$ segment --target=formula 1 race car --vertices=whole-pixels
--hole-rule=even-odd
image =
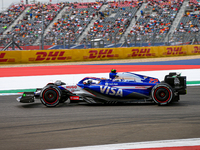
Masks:
[[[120,103],[130,103],[137,102],[135,103],[147,102],[151,102],[156,103],[159,105],[166,105],[172,102],[179,100],[179,95],[183,95],[186,94],[186,77],[176,73],[172,72],[165,76],[164,81],[160,82],[157,78],[150,77],[133,73],[127,72],[121,73],[117,73],[115,69],[112,69],[109,75],[109,79],[104,78],[86,77],[84,78],[75,85],[67,85],[63,82],[58,80],[54,83],[48,83],[44,88],[38,89],[34,92],[24,92],[22,96],[18,97],[17,100],[22,103],[30,103],[35,101],[35,99],[39,99],[44,105],[48,107],[52,107],[56,106],[60,103],[64,103],[65,101],[70,100],[70,103],[74,103],[85,102],[94,104],[95,103],[111,104]]]

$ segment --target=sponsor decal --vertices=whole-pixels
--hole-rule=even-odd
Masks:
[[[179,85],[180,84],[180,80],[178,78],[174,78],[174,83],[175,85]]]
[[[123,97],[123,91],[124,90],[111,87],[105,86],[100,86],[100,91],[101,93],[113,96],[118,96]]]
[[[194,48],[192,52],[194,54],[200,54],[200,46],[196,46],[192,47]]]
[[[120,55],[118,54],[113,54],[113,49],[106,49],[104,50],[99,50],[101,51],[95,50],[90,50],[89,52],[89,56],[83,56],[83,59],[87,59],[102,58],[110,58],[117,57]]]
[[[79,96],[70,96],[70,100],[79,100]]]
[[[122,89],[147,89],[151,87],[152,86],[114,86],[114,87]]]
[[[186,54],[187,52],[188,51],[184,51],[183,52],[182,47],[168,47],[167,50],[167,52],[165,52],[162,54],[167,56],[170,55],[177,55]]]
[[[59,60],[69,60],[73,58],[71,56],[65,57],[64,58],[65,51],[49,51],[47,52],[37,52],[36,54],[36,58],[29,58],[29,61],[44,61]]]
[[[4,52],[2,53],[0,53],[0,62],[15,62],[15,58],[13,58],[5,59],[5,57],[6,53]]]
[[[25,97],[28,96],[26,97],[30,96],[34,96],[34,94],[24,94],[21,96]]]
[[[66,86],[66,89],[72,92],[78,91],[77,87],[78,89],[78,86],[76,85],[72,85],[70,86]]]
[[[152,86],[135,86],[132,88],[137,89],[147,89],[151,87]]]
[[[118,85],[118,83],[105,83],[105,85]]]
[[[73,86],[66,86],[66,88],[71,89],[76,89],[78,87],[75,85]]]
[[[156,79],[150,78],[149,81],[149,83],[154,83],[152,84],[158,83],[158,79]]]
[[[135,57],[140,56],[138,57],[151,56],[155,56],[155,53],[151,53],[151,49],[149,48],[144,48],[140,49],[132,49],[132,54],[128,54],[128,57]]]

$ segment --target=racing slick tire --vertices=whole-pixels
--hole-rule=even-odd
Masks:
[[[42,103],[43,104],[48,107],[53,107],[57,106],[60,102],[61,96],[62,95],[61,91],[57,86],[53,85],[49,85],[45,86],[42,90],[40,95],[40,99]]]
[[[152,98],[156,104],[157,103],[159,105],[166,105],[168,104],[172,101],[174,97],[174,93],[172,87],[166,83],[160,83],[156,85],[155,85],[152,90],[151,93]]]

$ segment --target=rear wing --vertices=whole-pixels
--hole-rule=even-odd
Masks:
[[[179,94],[184,94],[182,95],[186,94],[186,76],[181,76],[181,75],[180,73],[172,72],[170,73],[168,74],[170,75],[166,75],[164,81],[167,83],[176,90]]]

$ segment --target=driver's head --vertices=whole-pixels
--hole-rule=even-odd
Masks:
[[[111,71],[109,75],[110,79],[114,79],[115,78],[117,73],[116,74],[116,69],[111,69]]]
[[[111,73],[116,73],[116,69],[111,69]]]

